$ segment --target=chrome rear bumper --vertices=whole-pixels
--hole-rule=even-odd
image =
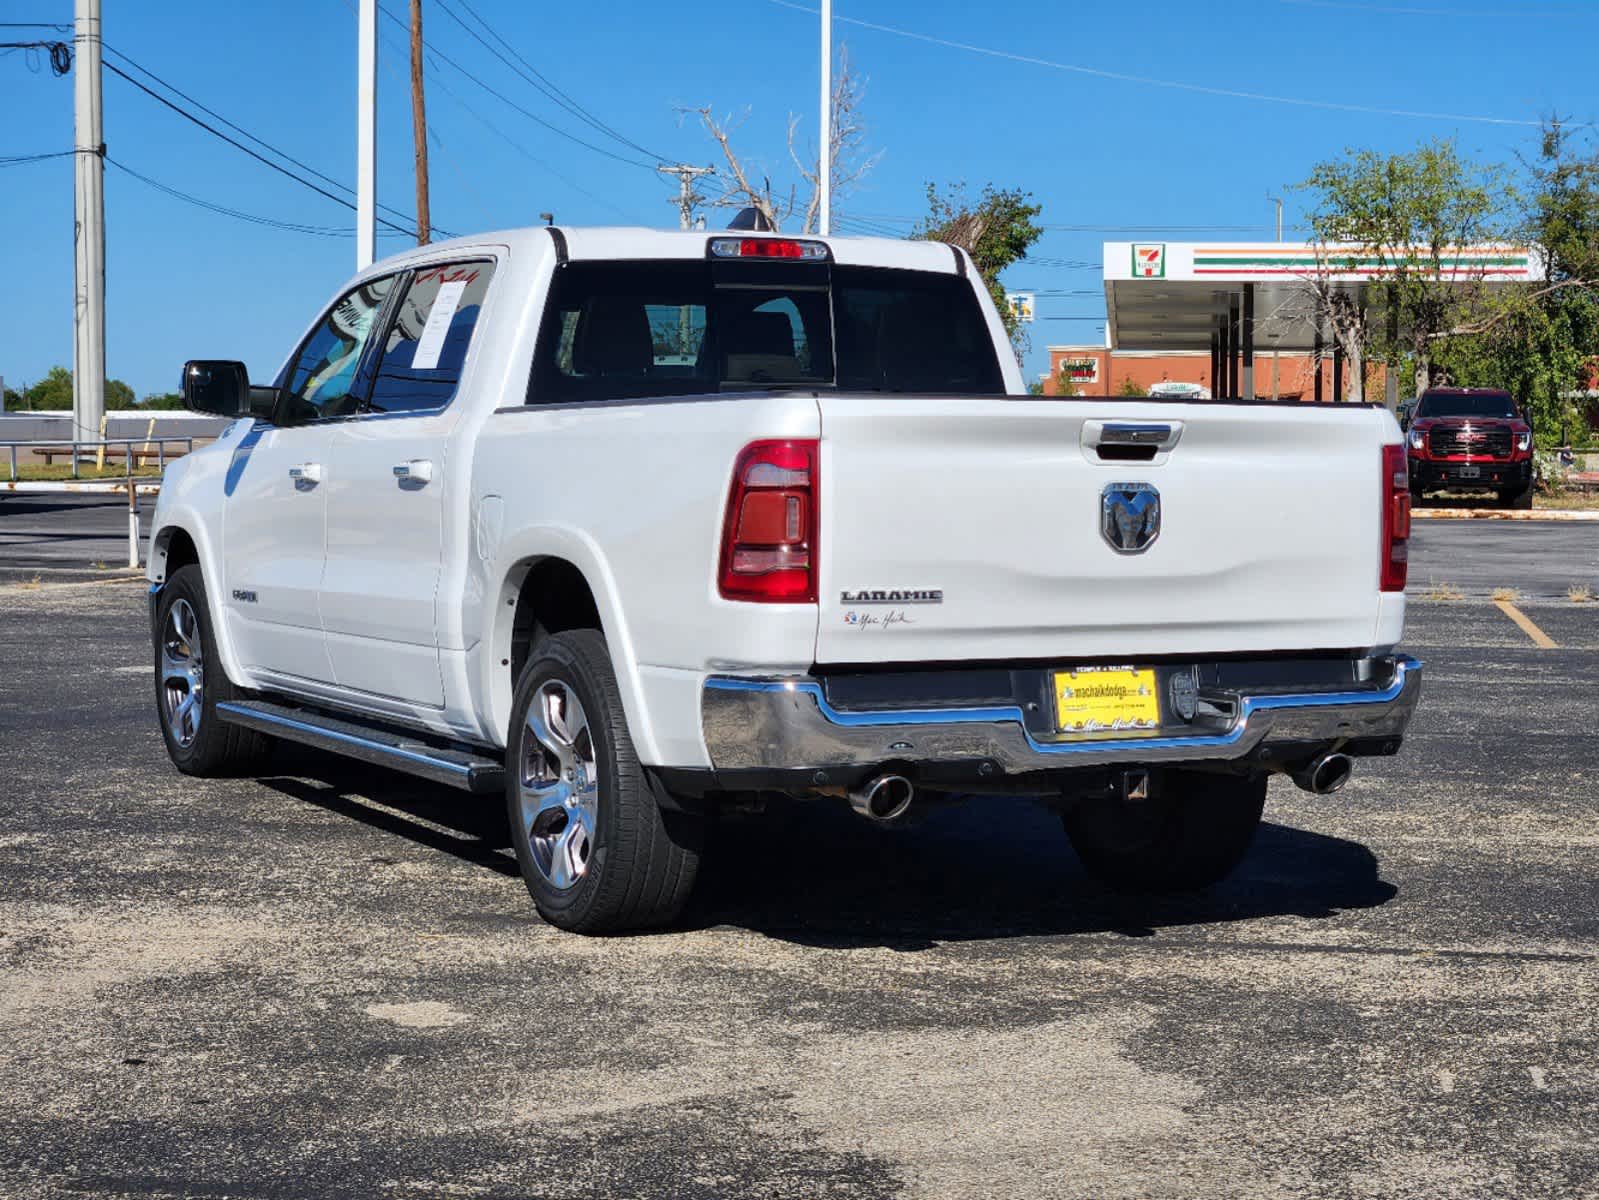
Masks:
[[[893,763],[990,763],[1001,772],[1013,774],[1112,764],[1183,763],[1250,758],[1270,762],[1283,752],[1298,753],[1310,744],[1398,745],[1420,696],[1422,663],[1405,655],[1372,661],[1377,670],[1370,689],[1233,696],[1231,721],[1203,732],[1173,733],[1169,728],[1152,734],[1038,739],[1025,726],[1022,711],[1015,706],[842,711],[830,705],[818,680],[807,676],[783,678],[709,677],[703,687],[702,722],[712,766],[717,771],[841,771]]]

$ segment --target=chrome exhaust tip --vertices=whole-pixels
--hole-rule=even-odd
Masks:
[[[866,819],[878,822],[892,822],[903,816],[912,804],[915,789],[909,779],[899,775],[886,774],[875,777],[862,787],[849,791],[849,802],[855,812]]]
[[[1350,757],[1341,753],[1329,753],[1312,760],[1302,767],[1289,773],[1295,784],[1302,789],[1320,795],[1329,795],[1337,792],[1345,786],[1352,774],[1354,764]]]

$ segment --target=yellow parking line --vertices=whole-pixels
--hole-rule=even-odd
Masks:
[[[1558,648],[1556,643],[1513,604],[1503,600],[1496,600],[1492,602],[1523,631],[1539,648],[1548,649]]]

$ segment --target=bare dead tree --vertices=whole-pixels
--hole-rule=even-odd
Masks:
[[[762,172],[754,179],[758,168],[754,164],[746,165],[732,146],[731,136],[743,118],[729,115],[718,118],[710,106],[681,111],[693,113],[721,150],[726,164],[726,170],[719,170],[714,178],[721,186],[722,191],[706,200],[709,206],[717,208],[739,208],[752,207],[759,211],[774,230],[781,228],[783,220],[794,212],[795,198],[792,188],[786,200],[774,191],[769,176]]]
[[[679,110],[695,116],[720,149],[726,166],[716,174],[721,191],[706,202],[716,208],[755,208],[774,229],[781,229],[784,222],[802,214],[802,232],[815,233],[820,206],[819,159],[814,150],[802,155],[799,141],[800,117],[790,113],[786,140],[791,161],[810,193],[802,208],[798,200],[799,185],[790,186],[786,195],[773,186],[770,175],[757,160],[743,158],[733,147],[733,138],[744,116],[720,116],[709,106]],[[868,151],[862,110],[866,81],[852,71],[846,49],[841,47],[831,100],[830,154],[833,197],[848,194],[882,156]]]
[[[882,152],[867,149],[866,127],[863,117],[864,99],[867,80],[852,71],[847,48],[841,45],[838,53],[837,66],[830,102],[830,121],[829,154],[831,191],[834,198],[850,195],[861,179],[881,160]],[[820,155],[811,147],[802,159],[798,144],[799,116],[790,113],[787,138],[789,153],[795,167],[811,191],[803,212],[803,233],[815,233],[820,209]]]
[[[1341,285],[1338,275],[1347,272],[1348,264],[1339,260],[1349,258],[1350,248],[1315,242],[1315,265],[1299,277],[1299,284],[1269,317],[1273,321],[1296,322],[1328,331],[1349,367],[1351,402],[1364,403],[1366,351],[1371,339],[1370,316],[1358,289],[1351,290]],[[1319,372],[1322,363],[1318,359],[1313,368]]]

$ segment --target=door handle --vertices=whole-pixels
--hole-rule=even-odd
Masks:
[[[322,477],[320,464],[308,462],[289,467],[289,477],[297,483],[318,484]]]
[[[430,460],[422,459],[417,459],[398,464],[393,467],[393,474],[396,479],[402,482],[413,482],[421,484],[425,484],[431,481],[433,474],[433,465]]]

